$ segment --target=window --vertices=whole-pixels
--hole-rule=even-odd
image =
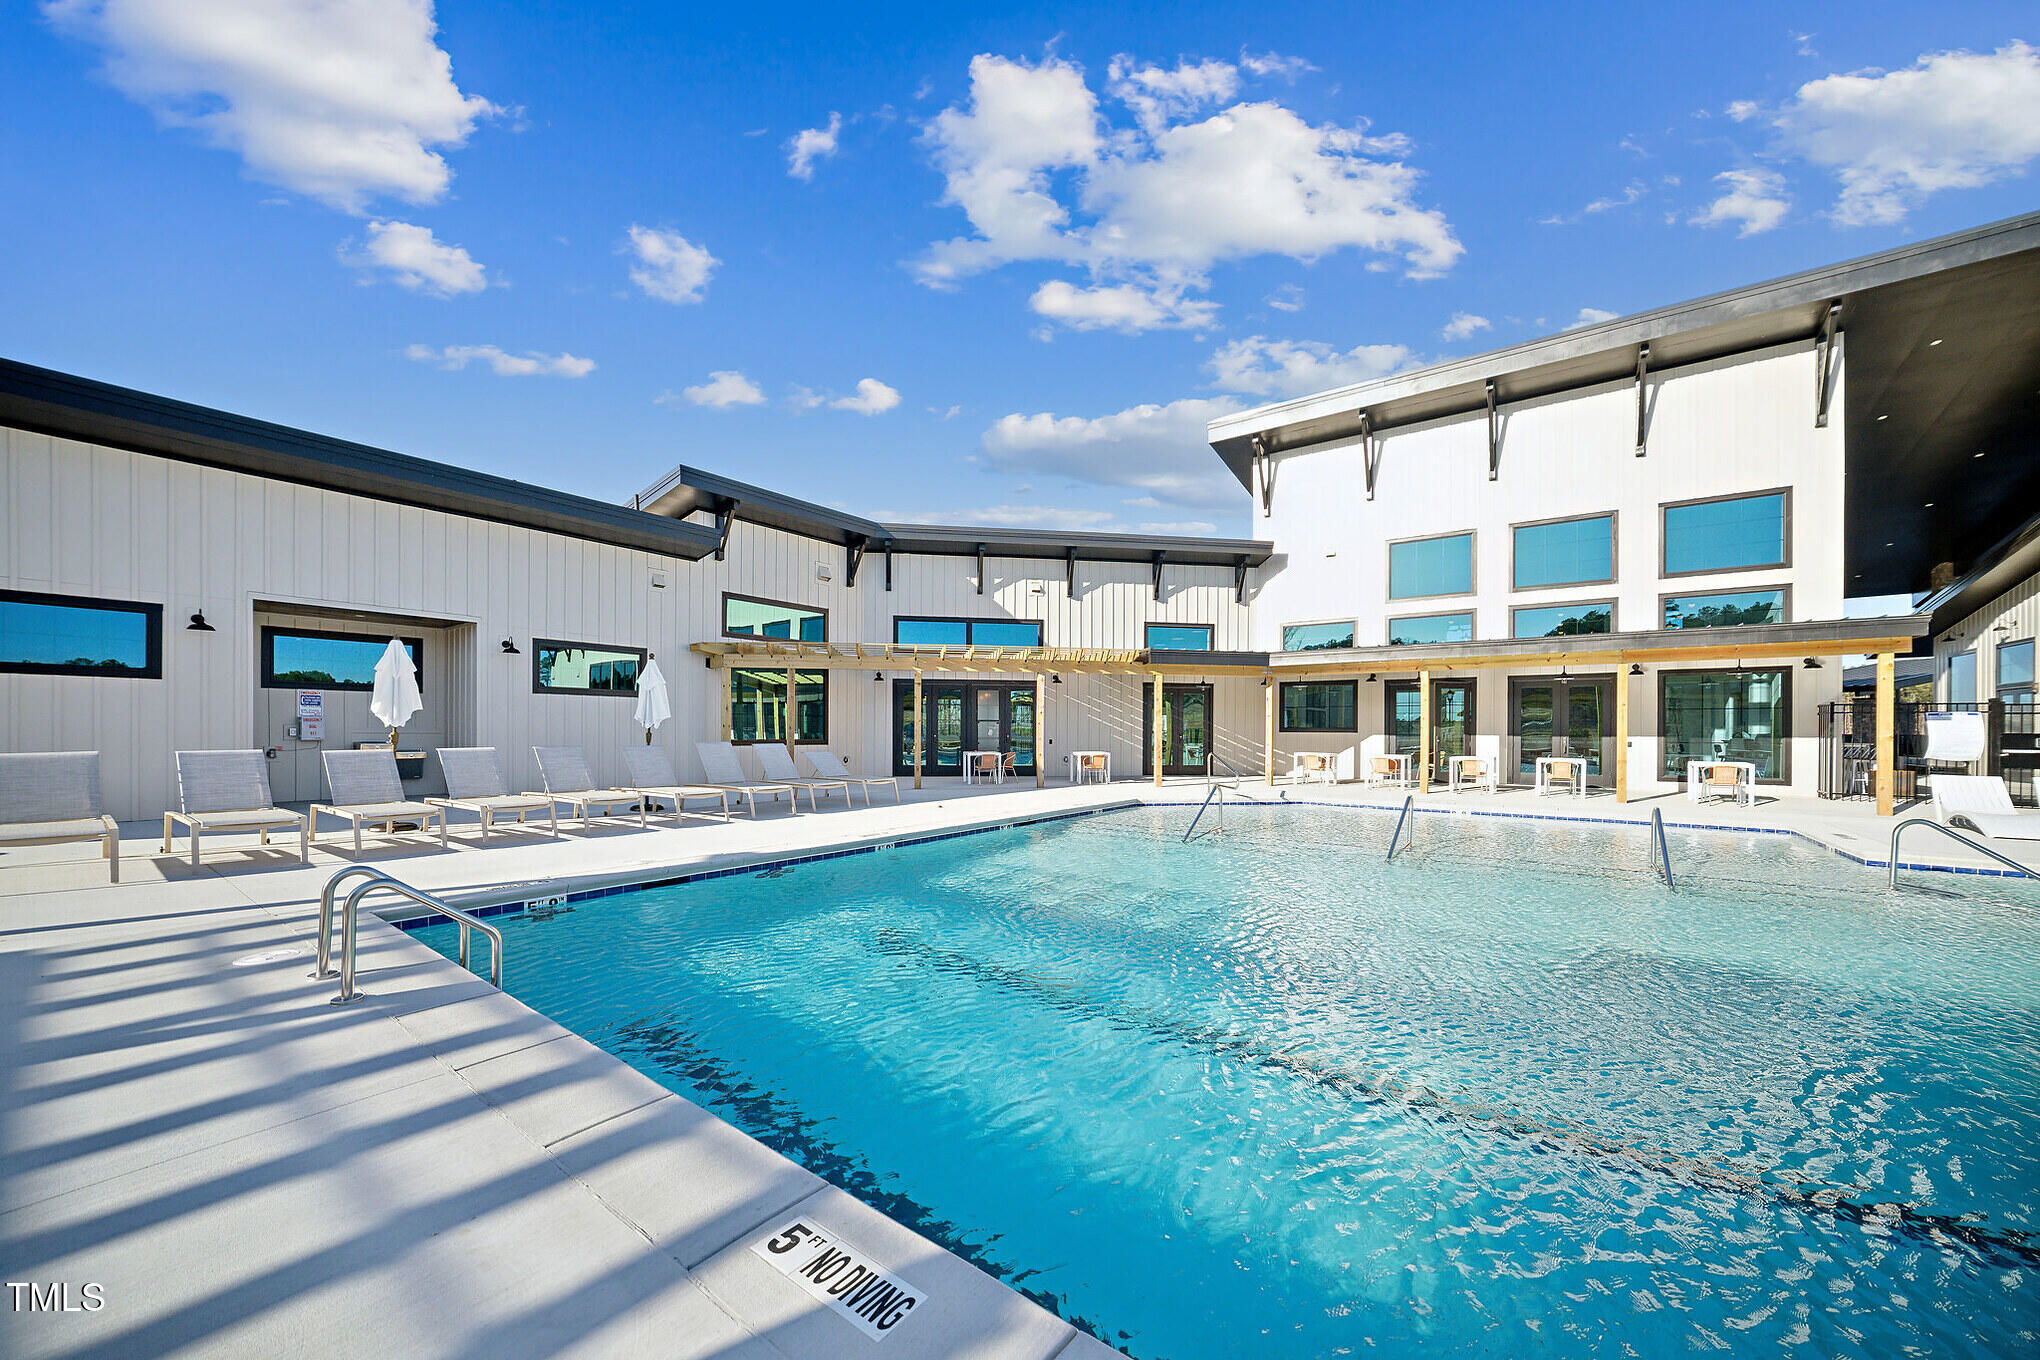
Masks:
[[[389,636],[264,627],[261,632],[261,683],[264,688],[312,688],[332,690],[373,691],[375,666],[388,647]],[[422,640],[414,637],[399,638],[412,660],[421,688],[423,684]]]
[[[644,649],[534,639],[534,693],[570,693],[635,696],[639,674],[648,655]]]
[[[1352,647],[1355,643],[1356,625],[1353,620],[1337,622],[1285,625],[1282,630],[1282,651],[1289,652]]]
[[[2035,701],[2035,642],[2030,639],[2021,642],[2000,644],[1997,649],[1997,697],[2008,704],[2032,705]]]
[[[784,670],[732,669],[730,676],[732,741],[739,743],[785,742],[785,695],[788,673]],[[825,744],[827,740],[828,687],[826,671],[798,671],[795,676],[795,731],[797,744]]]
[[[726,592],[723,596],[724,634],[731,637],[821,641],[827,641],[827,611],[792,604],[737,595]]]
[[[902,617],[894,620],[894,643],[904,645],[962,645],[1038,647],[1042,645],[1042,624],[1038,621],[981,619]]]
[[[1357,680],[1321,682],[1294,682],[1281,684],[1279,698],[1280,730],[1285,733],[1308,732],[1357,732]]]
[[[1781,669],[1743,671],[1661,672],[1660,690],[1663,737],[1663,779],[1685,781],[1688,760],[1748,761],[1754,764],[1759,781],[1780,782],[1787,778],[1787,745],[1790,734],[1789,671]]]
[[[1977,699],[1977,659],[1974,650],[1954,653],[1950,656],[1947,669],[1947,693],[1946,702],[1953,704],[1974,704]]]
[[[1612,600],[1579,604],[1517,608],[1512,611],[1512,637],[1529,638],[1612,633],[1614,605]]]
[[[1403,645],[1466,642],[1473,640],[1474,618],[1472,612],[1462,612],[1401,618],[1388,621],[1388,645]]]
[[[1213,645],[1213,627],[1209,625],[1189,625],[1148,623],[1145,627],[1145,647],[1155,650],[1210,651]]]
[[[1474,580],[1473,555],[1474,535],[1467,532],[1457,534],[1392,543],[1389,547],[1389,599],[1402,599],[1472,593]]]
[[[0,672],[161,678],[162,605],[0,590]]]
[[[1667,576],[1789,566],[1789,492],[1778,490],[1755,495],[1670,504],[1662,507],[1663,574]]]
[[[1663,597],[1663,627],[1668,630],[1781,623],[1787,621],[1787,591],[1779,588],[1754,591]]]
[[[1513,529],[1512,580],[1516,590],[1559,585],[1604,583],[1614,580],[1614,515],[1608,515],[1521,525]]]

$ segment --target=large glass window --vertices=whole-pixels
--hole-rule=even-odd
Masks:
[[[970,640],[972,645],[1008,647],[1039,647],[1042,643],[1042,624],[1038,621],[1000,620],[980,620],[970,622]]]
[[[113,676],[135,678],[161,678],[162,606],[154,604],[132,604],[87,598],[0,590],[0,672]]]
[[[374,671],[390,640],[389,635],[370,635],[264,627],[261,634],[262,662],[261,682],[264,688],[315,688],[327,690],[371,691],[374,686]],[[412,661],[422,688],[422,639],[412,637],[400,639]]]
[[[1671,505],[1663,507],[1663,574],[1670,575],[1783,566],[1787,564],[1788,496],[1783,490],[1756,495]]]
[[[1684,781],[1688,760],[1746,761],[1755,765],[1758,780],[1781,781],[1787,778],[1787,741],[1790,735],[1789,671],[1779,670],[1661,672],[1661,708],[1663,735],[1663,779]]]
[[[1570,584],[1600,583],[1614,580],[1614,515],[1601,516],[1518,526],[1513,531],[1513,586],[1520,589]]]
[[[642,649],[539,639],[534,639],[534,692],[634,696],[647,653]]]
[[[2030,639],[2021,642],[2001,644],[1997,649],[1997,697],[2007,703],[2029,705],[2035,703],[2035,642]]]
[[[732,741],[740,743],[785,742],[786,670],[732,669],[730,675]],[[795,676],[795,739],[797,744],[825,744],[827,740],[827,671],[798,671]]]
[[[1338,622],[1285,625],[1282,630],[1282,651],[1289,652],[1352,647],[1355,643],[1356,623],[1351,620]]]
[[[819,641],[827,641],[827,611],[792,604],[725,593],[723,601],[725,635],[735,637]]]
[[[1613,603],[1605,602],[1519,608],[1512,610],[1512,636],[1518,638],[1550,637],[1608,633],[1612,631]]]
[[[1042,645],[1042,625],[1040,621],[919,617],[899,616],[894,621],[894,639],[895,644],[928,646],[949,645],[1007,646],[1036,647]]]
[[[1280,730],[1286,733],[1307,732],[1357,732],[1357,682],[1352,680],[1284,683],[1280,689]]]
[[[1393,619],[1388,622],[1388,645],[1406,645],[1469,642],[1473,639],[1474,617],[1470,611]]]
[[[1955,704],[1974,704],[1977,699],[1977,659],[1974,650],[1956,652],[1950,656],[1947,672],[1947,702]]]
[[[1389,598],[1398,599],[1471,593],[1473,589],[1473,534],[1468,532],[1391,544],[1389,550]]]
[[[1663,628],[1670,630],[1779,623],[1786,622],[1786,591],[1782,589],[1667,597],[1663,601]]]
[[[1209,625],[1191,625],[1148,623],[1145,627],[1145,644],[1147,648],[1157,650],[1210,651],[1213,645],[1213,627]]]

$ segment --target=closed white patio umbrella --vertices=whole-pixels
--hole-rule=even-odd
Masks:
[[[671,716],[666,682],[654,659],[648,661],[638,680],[638,693],[635,715],[636,722],[645,729],[646,745],[652,744],[655,729]]]
[[[371,714],[390,728],[390,746],[395,749],[398,738],[398,729],[422,708],[422,698],[417,684],[415,667],[409,653],[400,641],[392,639],[376,664],[371,702]]]

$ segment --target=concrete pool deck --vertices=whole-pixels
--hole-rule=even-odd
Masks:
[[[334,983],[309,978],[318,890],[337,868],[364,861],[461,900],[516,899],[533,884],[659,876],[1140,801],[1199,802],[1202,780],[1164,785],[933,787],[892,806],[641,830],[622,818],[562,837],[506,836],[440,853],[435,837],[372,838],[361,857],[337,837],[300,867],[292,847],[257,847],[252,836],[209,838],[201,868],[155,853],[148,825],[124,828],[123,884],[110,887],[94,846],[41,847],[0,857],[0,1255],[6,1281],[62,1286],[74,1312],[0,1306],[0,1353],[9,1357],[254,1356],[341,1351],[408,1356],[678,1355],[728,1357],[1097,1357],[1116,1353],[947,1252],[902,1228],[377,919],[361,923],[359,1003],[333,1008]],[[1628,804],[1511,792],[1420,797],[1421,808],[1641,821],[1657,806],[1672,824],[1796,829],[1863,859],[1881,861],[1890,826],[1861,806],[1788,799],[1747,809],[1670,797]],[[812,1221],[900,1280],[918,1300],[898,1329],[875,1343],[751,1249],[794,1217]],[[1401,792],[1246,784],[1242,796],[1394,807]],[[1920,832],[1907,861],[1963,863],[1956,843]],[[1367,822],[1385,846],[1387,818]],[[2040,865],[2040,843],[2016,857]]]

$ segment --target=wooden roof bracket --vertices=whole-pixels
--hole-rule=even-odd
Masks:
[[[855,588],[859,568],[867,551],[868,539],[865,535],[854,536],[846,546],[847,567],[846,574],[846,587]]]
[[[724,559],[739,502],[733,498],[718,498],[713,504],[713,512],[715,516],[717,537],[714,553],[715,560],[720,561]]]
[[[1822,328],[1818,341],[1816,380],[1816,428],[1824,428],[1828,425],[1834,367],[1835,345],[1843,303],[1839,299],[1830,303],[1825,312]]]

